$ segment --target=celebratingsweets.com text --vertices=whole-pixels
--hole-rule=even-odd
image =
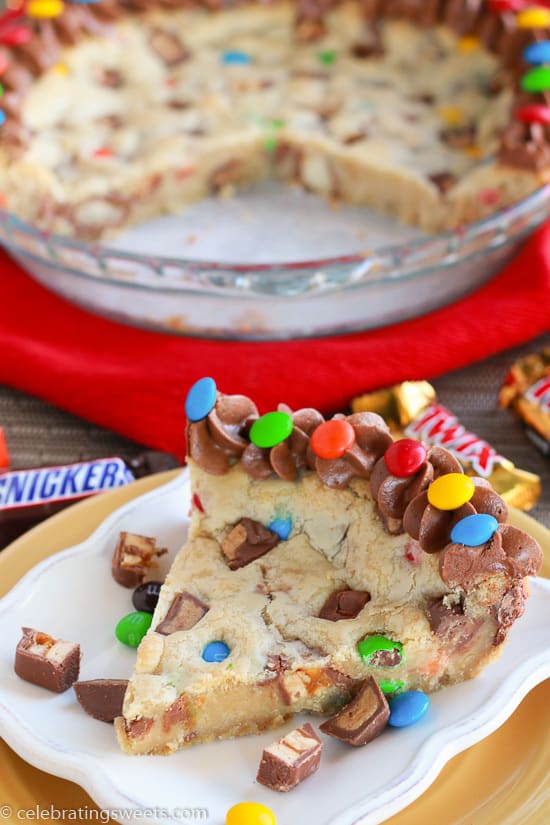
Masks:
[[[107,823],[111,820],[119,822],[129,822],[175,820],[183,823],[190,822],[207,822],[209,818],[209,811],[205,808],[126,808],[100,809],[93,807],[84,806],[76,808],[58,808],[53,805],[47,806],[37,805],[27,808],[16,808],[10,805],[0,805],[0,820],[12,823],[28,821],[43,822],[56,822],[62,824],[68,822],[92,822]]]

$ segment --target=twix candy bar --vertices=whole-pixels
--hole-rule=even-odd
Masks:
[[[514,410],[521,420],[527,436],[534,445],[546,456],[550,456],[550,346],[540,352],[528,356],[514,363],[508,372],[499,394],[499,403],[501,407],[508,407]]]
[[[508,459],[500,454],[487,442],[465,428],[452,412],[438,402],[435,390],[427,381],[412,381],[402,383],[386,389],[356,397],[351,402],[352,412],[376,412],[384,418],[396,437],[414,438],[427,444],[444,446],[461,462],[467,474],[486,478],[507,504],[526,510],[534,506],[540,495],[540,478],[535,474],[519,469]]]

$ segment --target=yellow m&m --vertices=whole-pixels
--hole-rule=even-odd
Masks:
[[[457,509],[463,505],[471,499],[475,490],[475,486],[471,478],[461,473],[449,473],[441,476],[431,483],[428,489],[428,500],[431,505],[441,510],[452,510]]]
[[[64,3],[60,0],[29,0],[26,6],[25,11],[28,16],[33,18],[42,19],[54,18],[60,15],[64,9]]]
[[[243,802],[235,805],[227,812],[226,816],[225,825],[276,825],[276,820],[275,816],[271,810],[262,804],[254,802]]]
[[[550,9],[539,7],[529,7],[517,13],[516,22],[517,27],[521,29],[542,29],[550,27]]]

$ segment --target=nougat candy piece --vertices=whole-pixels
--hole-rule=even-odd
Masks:
[[[268,747],[263,752],[256,779],[262,784],[274,790],[285,792],[289,791],[315,772],[319,767],[322,749],[322,743],[310,723],[305,723],[302,727],[295,729]]]
[[[78,679],[81,655],[79,644],[61,639],[55,639],[46,633],[30,628],[22,628],[23,635],[18,644],[16,650],[14,666],[15,671],[19,677],[27,681],[55,692],[64,692]]]
[[[123,531],[120,535],[113,555],[111,568],[113,578],[121,585],[128,588],[134,588],[143,583],[145,576],[150,568],[154,566],[154,559],[167,553],[167,548],[157,548],[155,538]]]

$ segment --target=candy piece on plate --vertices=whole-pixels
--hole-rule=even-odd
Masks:
[[[16,650],[14,668],[19,677],[34,684],[55,692],[64,692],[78,679],[80,664],[80,649],[79,644],[61,639],[55,639],[48,634],[28,627],[23,627],[23,635],[18,644]]]
[[[112,679],[95,679],[84,681],[77,681],[72,685],[79,703],[85,712],[98,721],[113,722],[115,718],[121,715],[124,697],[128,683],[128,680]]]
[[[128,588],[134,588],[141,584],[149,570],[155,565],[154,559],[167,553],[167,548],[157,548],[155,538],[122,531],[119,536],[112,558],[111,568],[112,576],[118,584]]]
[[[387,699],[374,678],[371,676],[365,681],[356,697],[338,713],[320,725],[320,731],[353,746],[362,746],[368,743],[381,734],[388,722],[390,713]]]
[[[295,787],[318,770],[320,764],[322,749],[322,743],[310,723],[304,725],[290,732],[283,737],[264,749],[256,778],[258,782],[276,791],[287,792]]]

